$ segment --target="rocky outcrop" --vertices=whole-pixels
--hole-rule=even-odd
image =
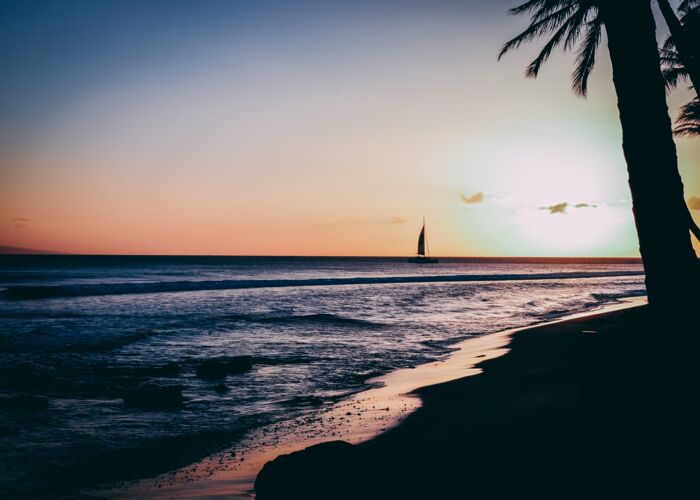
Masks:
[[[124,403],[128,406],[144,409],[153,410],[165,410],[178,409],[182,407],[184,400],[182,393],[182,386],[177,385],[161,386],[151,384],[147,384],[131,389],[124,390],[123,397]]]
[[[229,358],[215,358],[204,361],[197,368],[196,373],[199,378],[208,379],[222,379],[231,374],[242,374],[252,369],[252,358],[249,356],[238,356]]]

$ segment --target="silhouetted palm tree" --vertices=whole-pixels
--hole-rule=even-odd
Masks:
[[[676,15],[667,0],[657,0],[660,5],[671,34],[667,39],[661,51],[662,70],[667,89],[671,90],[680,84],[684,80],[689,80],[695,89],[696,97],[681,108],[674,133],[680,136],[693,136],[700,135],[700,102],[698,98],[698,89],[700,89],[700,0],[686,0],[679,5],[680,19]],[[676,41],[683,40],[682,44]]]
[[[655,32],[655,23],[649,0],[529,0],[510,10],[513,15],[530,15],[530,25],[525,31],[504,45],[499,57],[526,42],[546,35],[550,35],[537,58],[528,66],[526,75],[534,77],[555,48],[561,46],[566,50],[577,48],[576,67],[572,76],[573,88],[581,94],[586,95],[588,78],[594,66],[596,50],[605,31],[612,67],[623,138],[623,150],[627,165],[635,219],[641,254],[645,266],[647,290],[650,303],[663,306],[673,306],[677,301],[686,300],[683,284],[695,276],[697,261],[690,242],[687,213],[667,105]]]
[[[682,80],[690,80],[695,91],[696,97],[682,107],[678,116],[674,130],[674,134],[678,136],[695,136],[700,135],[700,102],[698,98],[698,89],[700,89],[700,0],[686,0],[681,3],[678,8],[681,18],[677,17],[668,0],[657,0],[667,25],[671,34],[667,39],[661,51],[662,72],[668,91],[674,89]],[[690,230],[700,242],[700,229],[695,222],[689,208],[687,214]]]
[[[680,19],[676,14],[668,0],[656,0],[671,34],[665,44],[662,54],[662,60],[666,65],[665,56],[671,56],[675,63],[663,73],[669,84],[675,86],[680,78],[689,78],[695,88],[700,88],[700,33],[697,26],[700,21],[700,0],[684,0],[679,6]]]

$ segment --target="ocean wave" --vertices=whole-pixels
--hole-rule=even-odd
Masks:
[[[22,300],[92,296],[157,293],[264,288],[299,287],[353,285],[371,285],[421,283],[444,283],[504,281],[552,280],[636,276],[644,275],[643,271],[598,271],[596,272],[573,272],[510,274],[476,274],[397,276],[338,278],[292,279],[222,280],[180,281],[133,283],[101,283],[68,285],[12,286],[5,289],[2,294],[7,300]]]
[[[108,352],[145,339],[155,332],[146,330],[110,336],[101,335],[91,336],[81,336],[61,337],[42,330],[36,330],[28,333],[12,333],[0,332],[0,354],[15,354],[35,352],[58,353],[71,353],[80,354]]]
[[[330,324],[340,326],[346,325],[351,326],[378,327],[386,326],[385,324],[373,321],[357,318],[353,318],[326,313],[316,313],[318,314],[295,315],[281,315],[273,314],[269,315],[255,314],[229,314],[222,316],[214,317],[213,321],[235,322],[252,323],[275,324],[319,323],[322,324]]]
[[[546,321],[554,320],[573,313],[582,312],[601,305],[620,302],[622,300],[628,298],[645,296],[647,293],[645,289],[633,289],[610,293],[592,293],[583,299],[572,301],[552,303],[549,309],[544,308],[536,301],[527,302],[527,306],[534,307],[539,306],[540,308],[526,312],[524,315]]]
[[[605,302],[616,301],[620,299],[634,297],[645,296],[648,292],[644,289],[635,289],[626,291],[614,293],[592,293],[591,295],[596,301],[601,302]]]

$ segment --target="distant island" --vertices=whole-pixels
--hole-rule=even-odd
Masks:
[[[0,245],[0,255],[16,255],[20,254],[23,255],[36,255],[61,254],[61,252],[56,252],[44,250],[31,249],[19,247],[10,246],[6,246]]]

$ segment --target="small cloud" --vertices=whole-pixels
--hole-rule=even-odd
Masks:
[[[469,197],[465,196],[462,192],[461,197],[461,201],[466,204],[473,204],[482,203],[484,200],[484,194],[481,192],[479,192]]]
[[[540,210],[547,210],[552,214],[566,214],[567,209],[570,203],[566,202],[562,202],[554,205],[544,207],[540,207]]]
[[[12,219],[14,229],[23,229],[27,227],[31,219],[22,217],[17,217]]]
[[[563,202],[549,206],[540,207],[540,210],[546,210],[553,214],[567,214],[567,210],[570,208],[580,209],[581,208],[596,208],[599,206],[595,204],[583,203],[571,204],[568,202]]]
[[[700,210],[700,197],[692,196],[688,201],[688,205],[690,209],[695,210]]]
[[[402,224],[406,223],[406,219],[403,218],[398,216],[395,216],[390,219],[390,224]]]

